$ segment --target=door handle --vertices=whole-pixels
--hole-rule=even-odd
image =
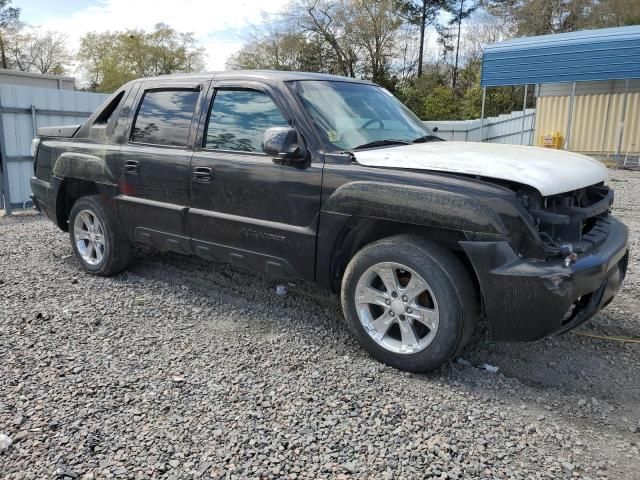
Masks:
[[[135,160],[128,160],[126,161],[125,162],[125,169],[126,173],[133,174],[137,174],[139,171],[139,162]]]
[[[200,183],[211,183],[213,176],[213,170],[208,167],[195,167],[193,170],[193,181]]]

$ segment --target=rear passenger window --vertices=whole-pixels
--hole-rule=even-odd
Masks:
[[[205,140],[205,148],[225,150],[253,152],[262,152],[261,147],[264,131],[271,127],[288,126],[288,122],[279,109],[267,94],[257,91],[224,89],[216,92],[210,113]]]
[[[198,90],[175,90],[150,90],[145,93],[134,122],[130,141],[151,144],[187,147],[190,126],[199,94]]]

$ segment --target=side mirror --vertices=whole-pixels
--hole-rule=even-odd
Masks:
[[[306,159],[307,152],[299,137],[298,133],[294,127],[272,127],[267,129],[264,133],[262,145],[262,149],[264,153],[278,160],[300,161]]]
[[[438,127],[436,126],[434,127],[433,127],[432,131],[433,133],[437,133],[438,131]]]

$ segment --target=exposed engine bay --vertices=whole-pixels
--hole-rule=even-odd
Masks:
[[[543,197],[536,191],[532,189],[521,190],[517,193],[535,221],[545,250],[551,253],[569,254],[573,252],[578,253],[586,252],[606,239],[610,228],[610,223],[608,219],[613,201],[613,190],[603,184],[599,184],[564,193]]]

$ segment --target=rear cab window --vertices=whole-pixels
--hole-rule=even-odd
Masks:
[[[130,141],[136,143],[180,147],[187,147],[190,129],[200,92],[199,89],[169,88],[152,89],[145,92],[136,115],[131,132]]]
[[[123,90],[113,97],[113,98],[94,120],[93,124],[94,128],[96,126],[106,125],[110,122],[112,118],[114,113],[119,106],[123,99],[125,94],[125,90]]]

